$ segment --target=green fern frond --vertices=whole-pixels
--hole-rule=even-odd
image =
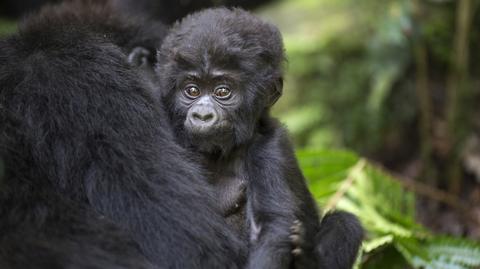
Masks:
[[[418,240],[413,238],[405,239],[398,239],[395,244],[396,248],[400,251],[411,265],[416,268],[449,269],[469,269],[478,268],[480,265],[480,243],[477,243],[464,239],[445,237],[434,237],[424,240]]]
[[[469,269],[480,268],[480,243],[457,238],[434,236],[425,228],[415,221],[415,194],[405,189],[400,182],[372,164],[352,153],[345,151],[329,151],[307,150],[298,152],[299,162],[309,182],[312,192],[322,206],[332,207],[348,211],[358,216],[367,232],[367,238],[362,247],[363,256],[376,255],[384,250],[392,250],[410,264],[413,268],[432,269]],[[357,263],[355,268],[362,268],[362,263]],[[391,265],[385,265],[387,269]]]

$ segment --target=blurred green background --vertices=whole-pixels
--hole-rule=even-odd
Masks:
[[[287,126],[299,151],[298,155],[313,192],[321,205],[348,210],[357,214],[369,232],[358,267],[367,268],[479,268],[480,264],[480,119],[480,22],[479,13],[480,1],[470,0],[445,1],[399,0],[304,0],[298,1],[284,0],[259,10],[259,15],[277,24],[283,33],[288,58],[285,94],[273,111]],[[357,153],[357,159],[345,167],[345,156],[339,149]],[[360,170],[354,170],[363,160],[367,163]]]
[[[313,193],[321,206],[327,210],[342,209],[355,213],[361,220],[368,233],[357,263],[357,268],[424,268],[447,269],[480,268],[480,133],[480,0],[278,0],[254,10],[260,16],[276,24],[283,34],[288,60],[286,71],[284,95],[275,106],[273,112],[288,128],[298,150],[298,157]],[[0,36],[16,30],[14,21],[0,18]]]

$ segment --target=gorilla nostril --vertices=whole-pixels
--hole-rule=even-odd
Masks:
[[[212,113],[208,113],[208,114],[203,115],[203,119],[204,121],[208,121],[212,120],[214,116],[213,115]]]
[[[198,113],[194,112],[193,112],[191,116],[193,119],[200,119],[200,115]]]

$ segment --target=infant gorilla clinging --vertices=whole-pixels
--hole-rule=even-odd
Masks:
[[[363,234],[362,228],[355,217],[347,213],[339,212],[328,214],[320,223],[316,206],[297,163],[285,129],[269,115],[270,108],[282,94],[284,51],[281,36],[277,28],[240,9],[215,8],[206,10],[190,15],[174,26],[162,45],[158,58],[159,64],[157,69],[164,92],[162,94],[179,142],[192,151],[208,172],[210,182],[218,191],[221,206],[225,216],[250,241],[250,252],[247,268],[350,268],[354,262]],[[297,220],[301,226],[295,224],[294,239],[292,243],[292,226]]]

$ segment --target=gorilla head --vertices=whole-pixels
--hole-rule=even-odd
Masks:
[[[197,13],[186,17],[181,23],[174,26],[172,32],[164,42],[159,55],[160,68],[158,70],[159,75],[164,78],[162,87],[178,134],[188,137],[185,141],[194,141],[191,145],[203,152],[221,152],[225,154],[235,145],[243,144],[252,138],[257,123],[267,109],[280,97],[282,90],[282,63],[284,56],[281,36],[276,27],[265,22],[240,9],[231,10],[222,8]]]

